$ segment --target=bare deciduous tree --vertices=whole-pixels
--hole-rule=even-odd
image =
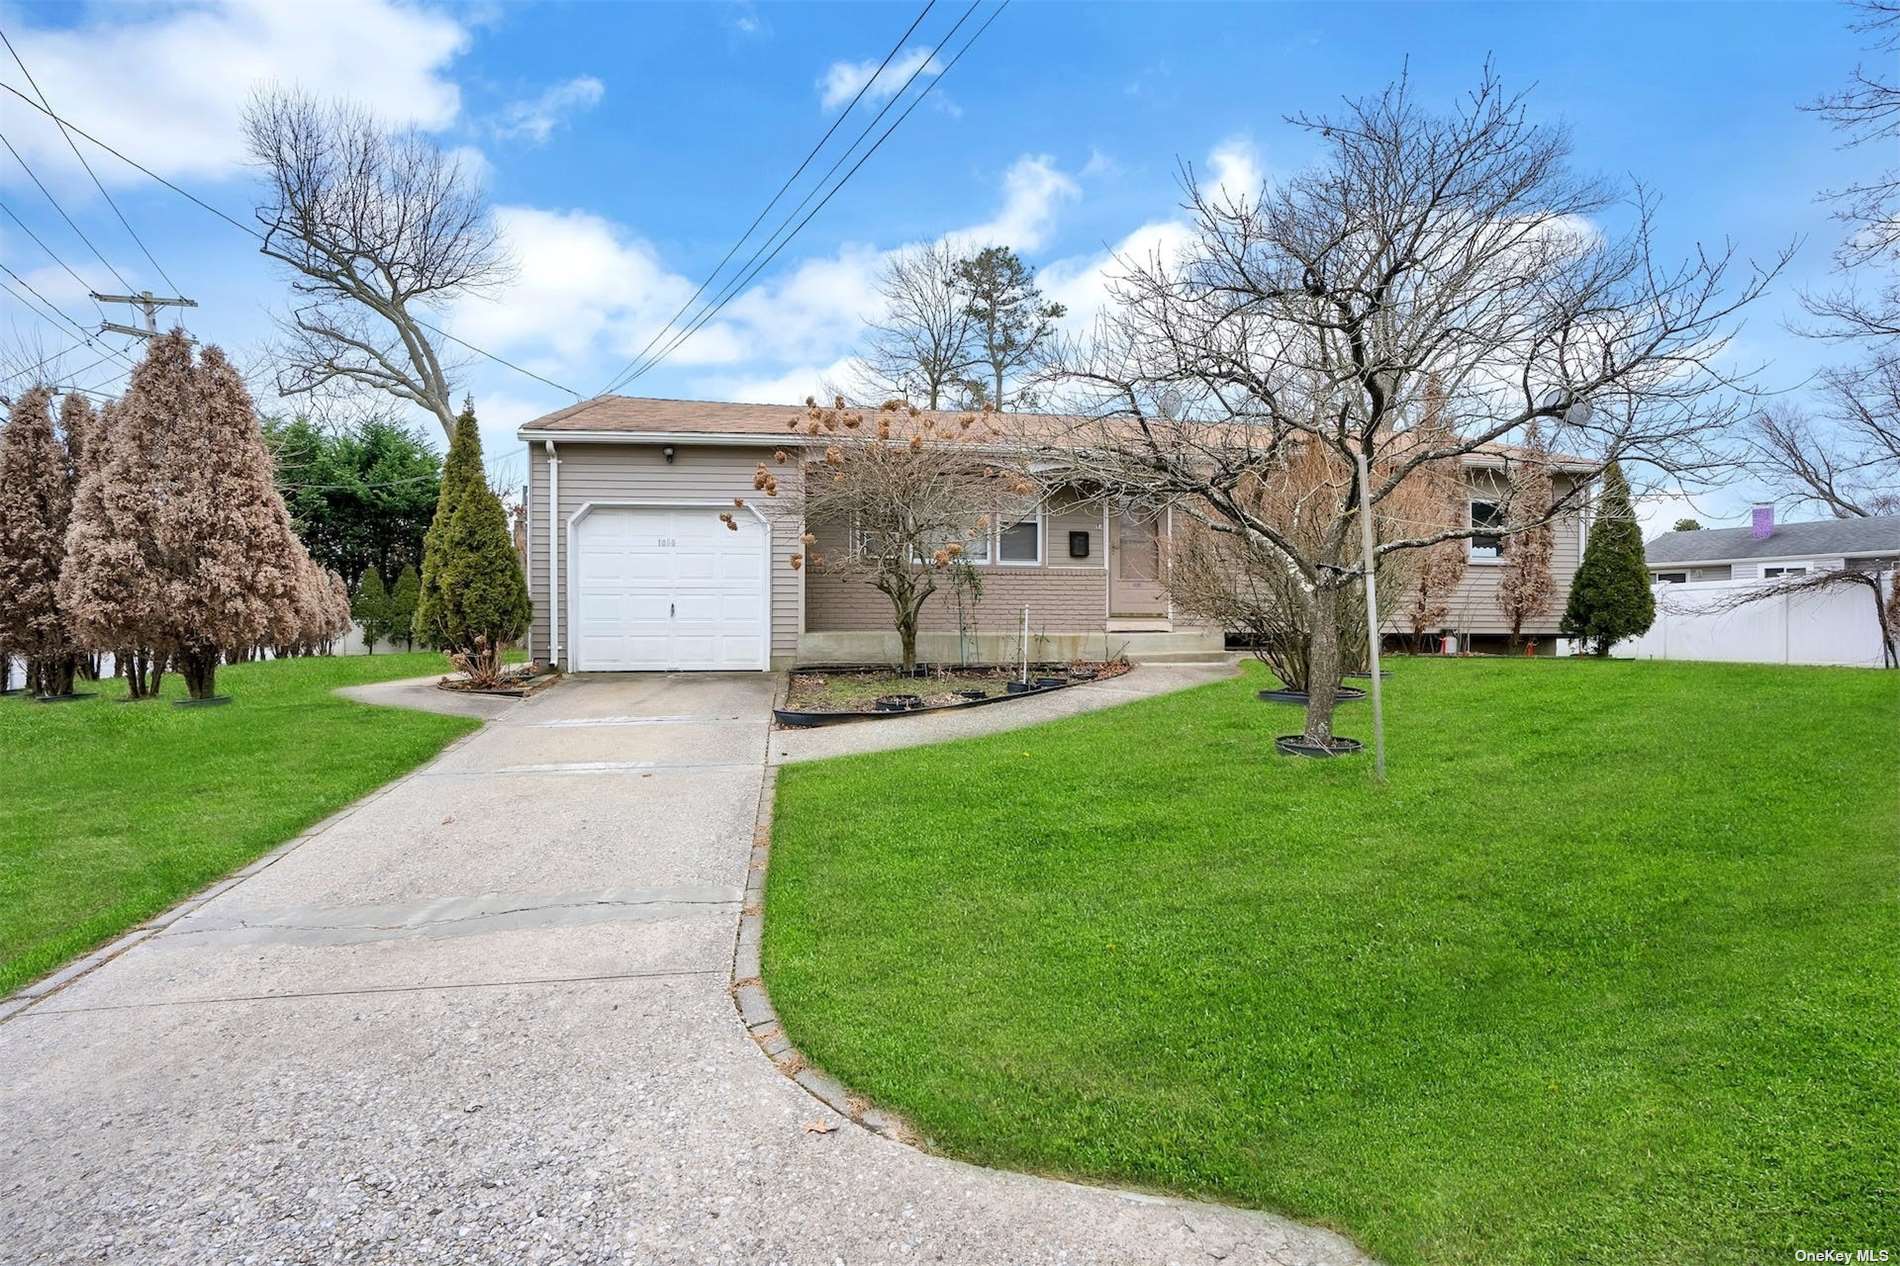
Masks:
[[[1859,66],[1846,86],[1807,107],[1844,134],[1843,147],[1885,155],[1886,164],[1871,164],[1864,179],[1825,193],[1845,231],[1832,256],[1838,283],[1832,290],[1804,292],[1802,300],[1813,322],[1803,333],[1845,344],[1864,353],[1860,363],[1831,369],[1821,375],[1818,406],[1813,411],[1786,405],[1758,416],[1749,434],[1745,465],[1786,506],[1814,506],[1840,518],[1900,513],[1900,315],[1900,169],[1891,158],[1900,135],[1900,83]],[[1888,68],[1900,46],[1900,5],[1888,0],[1859,0],[1853,29],[1867,35]]]
[[[1894,162],[1895,143],[1900,140],[1900,82],[1857,65],[1846,86],[1817,100],[1806,107],[1844,135],[1843,148],[1860,149],[1885,157],[1869,164],[1865,177],[1822,195],[1834,205],[1835,218],[1844,225],[1844,235],[1833,256],[1843,283],[1836,290],[1803,295],[1809,313],[1821,324],[1813,332],[1827,338],[1892,340],[1900,337],[1900,165]],[[1889,0],[1858,0],[1852,29],[1870,38],[1870,48],[1890,72],[1900,49],[1900,4]],[[1870,292],[1856,284],[1872,270],[1882,270]]]
[[[1823,374],[1821,388],[1822,411],[1818,419],[1802,408],[1786,405],[1768,409],[1754,419],[1748,438],[1748,467],[1783,505],[1815,507],[1839,519],[1900,513],[1900,359],[1883,354],[1864,370],[1833,369]]]
[[[789,423],[788,449],[781,450],[782,464],[800,460],[803,472],[774,511],[797,516],[807,525],[804,550],[790,564],[869,583],[890,601],[904,670],[915,668],[918,622],[924,605],[978,540],[987,542],[992,524],[1013,522],[1033,510],[1039,491],[1034,481],[1005,469],[991,450],[1000,436],[988,411],[951,416],[927,413],[894,399],[873,410],[852,410],[839,398],[827,407],[813,401]],[[815,555],[813,527],[839,529],[849,538],[841,550]],[[777,472],[761,465],[754,484],[769,497],[777,496]]]
[[[974,325],[967,296],[960,287],[960,258],[947,242],[911,248],[893,255],[884,265],[877,284],[885,305],[883,318],[869,327],[863,358],[869,385],[877,398],[899,396],[930,410],[959,405],[967,394],[967,379],[975,363],[971,343]]]
[[[1369,491],[1375,510],[1428,467],[1485,450],[1540,421],[1554,450],[1583,456],[1581,476],[1554,499],[1544,520],[1575,510],[1593,471],[1620,457],[1681,480],[1697,478],[1720,462],[1712,440],[1741,414],[1732,374],[1720,365],[1734,314],[1762,292],[1787,255],[1734,284],[1729,248],[1668,265],[1653,252],[1649,202],[1638,195],[1621,234],[1594,222],[1614,201],[1610,189],[1569,172],[1566,134],[1528,121],[1522,96],[1506,94],[1490,71],[1449,115],[1426,112],[1403,81],[1333,117],[1295,119],[1326,152],[1321,164],[1242,199],[1206,190],[1186,174],[1187,205],[1198,230],[1180,258],[1129,261],[1094,336],[1065,350],[1060,379],[1080,420],[1057,442],[1030,445],[1049,475],[1152,506],[1167,505],[1201,525],[1277,552],[1301,578],[1311,632],[1306,740],[1332,743],[1342,605],[1356,584],[1357,481],[1334,490],[1317,543],[1298,540],[1252,510],[1243,495],[1250,481],[1308,443],[1380,470]],[[1427,523],[1375,545],[1379,555],[1499,532],[1463,521],[1450,528]],[[1412,428],[1427,380],[1443,388],[1443,438],[1421,443]]]
[[[485,292],[508,281],[513,271],[478,182],[451,156],[413,129],[390,131],[365,110],[342,103],[326,106],[301,93],[269,89],[252,98],[243,125],[250,156],[267,181],[267,198],[255,211],[264,229],[263,253],[293,269],[292,289],[298,301],[282,322],[287,342],[280,352],[279,393],[289,395],[323,391],[342,380],[361,384],[424,408],[436,416],[447,436],[455,425],[450,373],[423,323],[422,313],[463,295]]]

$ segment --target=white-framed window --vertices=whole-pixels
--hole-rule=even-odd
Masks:
[[[1788,563],[1762,566],[1761,575],[1763,579],[1770,579],[1805,576],[1809,573],[1810,565],[1804,561],[1800,563]]]
[[[1000,526],[997,533],[996,561],[1003,566],[1039,566],[1042,562],[1044,527],[1043,512],[1040,506],[1033,515],[1009,524]]]
[[[1473,562],[1500,561],[1503,551],[1503,535],[1482,532],[1469,538],[1468,556]],[[1474,529],[1491,528],[1502,528],[1505,520],[1501,507],[1495,502],[1474,499],[1469,502],[1469,526]]]
[[[1654,580],[1659,583],[1681,584],[1688,582],[1688,574],[1683,571],[1666,571],[1655,573]]]

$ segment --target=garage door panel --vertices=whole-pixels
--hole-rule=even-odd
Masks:
[[[769,645],[764,524],[743,512],[736,531],[725,526],[714,507],[616,507],[591,510],[576,526],[573,563],[576,589],[572,604],[575,665],[582,670],[755,669],[766,666]]]

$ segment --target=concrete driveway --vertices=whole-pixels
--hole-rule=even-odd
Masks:
[[[480,732],[140,942],[0,1025],[0,1262],[820,1262],[1363,1261],[1344,1240],[1272,1217],[984,1170],[925,1154],[846,1122],[779,1072],[747,1035],[729,996],[735,935],[764,767],[773,680],[757,675],[608,677],[570,682],[501,712]]]

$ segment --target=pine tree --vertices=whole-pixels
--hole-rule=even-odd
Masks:
[[[389,593],[377,569],[372,565],[365,569],[351,604],[351,613],[355,621],[361,628],[366,650],[373,655],[376,642],[387,638],[391,603]]]
[[[1612,462],[1603,473],[1603,494],[1587,540],[1584,556],[1572,583],[1562,627],[1566,634],[1588,640],[1595,655],[1604,656],[1615,642],[1644,633],[1654,621],[1655,605],[1640,531],[1633,512],[1629,486],[1617,463]]]
[[[973,324],[972,363],[987,370],[991,380],[981,386],[981,394],[998,411],[1033,405],[1034,401],[1019,389],[1011,391],[1008,379],[1037,363],[1056,333],[1055,321],[1066,315],[1064,305],[1046,300],[1035,283],[1035,274],[1010,247],[990,246],[957,264],[957,285],[967,300],[966,313]]]
[[[444,466],[435,513],[425,535],[413,635],[426,646],[444,648],[448,645],[438,630],[443,620],[442,608],[444,599],[440,584],[446,539],[457,509],[473,494],[487,492],[479,429],[474,414],[472,400],[465,400],[464,410],[458,418]]]
[[[420,576],[415,566],[404,566],[389,597],[387,635],[391,643],[400,636],[407,649],[413,650],[415,621],[420,589]]]
[[[12,407],[9,425],[0,436],[0,642],[27,659],[29,684],[45,696],[70,697],[79,649],[58,599],[57,588],[66,555],[66,539],[73,501],[73,484],[69,453],[56,436],[52,416],[50,387],[36,386],[21,394]]]

